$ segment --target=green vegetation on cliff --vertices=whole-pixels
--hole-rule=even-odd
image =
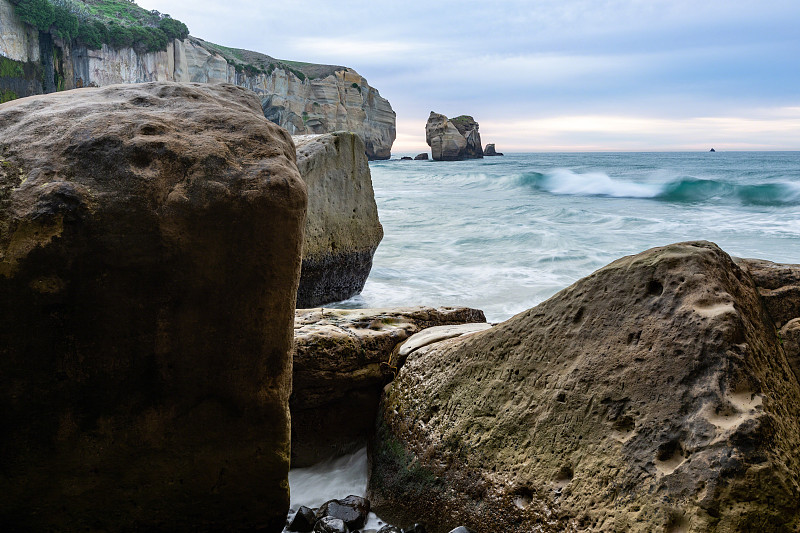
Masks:
[[[171,39],[185,39],[189,33],[187,26],[180,21],[154,10],[148,11],[138,6],[131,0],[10,0],[15,6],[15,11],[23,21],[43,31],[49,31],[66,41],[74,41],[93,49],[99,49],[104,43],[116,49],[131,47],[143,52],[151,52],[165,50]]]

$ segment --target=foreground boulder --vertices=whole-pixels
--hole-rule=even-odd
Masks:
[[[186,531],[281,531],[288,508],[290,353],[306,198],[305,187],[296,168],[294,147],[288,133],[263,118],[258,98],[248,90],[230,85],[148,83],[79,90],[19,100],[0,106],[0,458],[0,521],[7,531]]]
[[[393,377],[407,354],[400,354],[399,345],[419,331],[436,326],[485,322],[483,311],[467,308],[448,308],[413,307],[388,309],[297,309],[295,323],[295,339],[296,351],[293,370],[293,389],[291,399],[292,429],[292,467],[308,466],[329,457],[353,451],[364,444],[373,427],[382,387]]]
[[[451,161],[468,159],[483,158],[483,153],[478,124],[471,116],[463,115],[450,120],[444,115],[436,113],[432,111],[426,125],[426,142],[431,148],[432,159],[439,161]]]
[[[527,532],[534,531],[795,531],[800,525],[800,458],[800,390],[750,276],[711,242],[673,244],[620,259],[571,286],[542,304],[487,331],[412,353],[385,395],[376,441],[371,446],[372,469],[368,492],[375,513],[392,523],[422,520],[433,533],[442,533],[459,524],[481,531]]]
[[[333,134],[293,136],[297,149],[297,166],[308,188],[308,214],[306,219],[302,269],[297,301],[297,308],[308,308],[334,301],[343,300],[361,292],[371,269],[374,253],[383,236],[383,230],[379,221],[368,162],[364,152],[363,142],[358,135],[346,132],[337,132]]]

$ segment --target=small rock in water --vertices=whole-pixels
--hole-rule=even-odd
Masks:
[[[303,533],[310,532],[313,530],[316,519],[314,511],[308,507],[305,506],[301,506],[287,527],[288,531],[303,532]]]
[[[395,526],[389,525],[385,525],[376,533],[403,533],[401,529]]]
[[[313,529],[314,533],[349,533],[349,529],[343,520],[329,516],[326,516],[317,521]]]
[[[339,500],[331,500],[322,505],[318,510],[316,514],[318,519],[328,516],[340,519],[344,521],[348,528],[353,529],[358,529],[364,526],[366,523],[370,509],[370,502],[365,498],[354,495],[350,495],[343,499]]]

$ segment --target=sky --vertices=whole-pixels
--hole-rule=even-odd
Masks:
[[[169,14],[187,23],[192,34],[218,44],[257,51],[282,59],[349,66],[357,71],[390,102],[397,115],[397,136],[393,153],[426,152],[424,129],[430,110],[450,116],[470,114],[479,122],[483,143],[495,142],[499,151],[628,151],[721,150],[800,150],[800,0],[498,0],[374,1],[334,0],[136,0],[140,6]]]

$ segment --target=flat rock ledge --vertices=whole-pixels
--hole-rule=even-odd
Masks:
[[[379,220],[368,161],[364,151],[364,143],[358,135],[346,131],[327,134],[294,136],[297,153],[297,166],[308,189],[308,209],[304,232],[303,259],[297,302],[297,308],[307,308],[347,299],[361,292],[371,269],[373,256],[383,236],[383,229]]]
[[[653,249],[616,261],[558,293],[549,300],[491,329],[414,351],[386,390],[369,451],[371,467],[368,493],[374,512],[391,523],[423,522],[431,533],[444,533],[456,523],[478,530],[512,533],[580,531],[701,532],[797,531],[800,525],[800,387],[753,278],[712,242],[687,242]]]
[[[405,356],[399,354],[401,344],[418,332],[439,326],[480,323],[477,327],[487,327],[483,311],[462,307],[410,307],[381,309],[297,309],[295,316],[295,348],[292,395],[290,401],[292,420],[292,467],[307,466],[332,456],[351,452],[364,444],[372,430],[382,388],[395,375]],[[464,330],[452,334],[468,333]]]

